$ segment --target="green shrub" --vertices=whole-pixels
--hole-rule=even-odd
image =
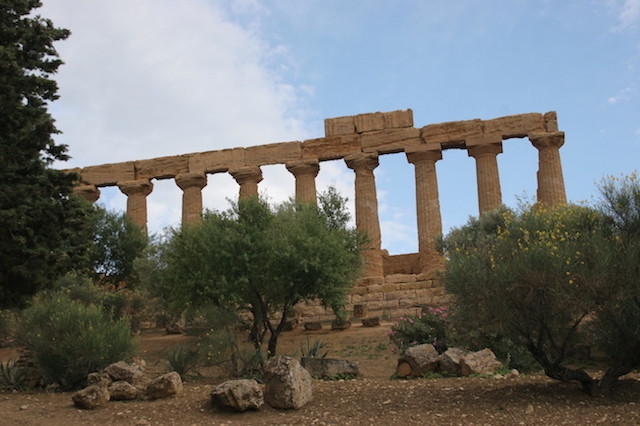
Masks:
[[[328,351],[322,351],[326,346],[327,348],[327,343],[320,340],[321,339],[316,338],[312,345],[309,338],[307,335],[306,344],[301,344],[299,352],[301,357],[325,358],[328,354]]]
[[[46,297],[36,298],[32,306],[22,312],[21,336],[27,349],[32,350],[35,363],[50,381],[57,383],[63,388],[70,389],[81,387],[84,383],[88,374],[99,370],[114,362],[132,357],[137,347],[137,342],[130,332],[129,323],[125,320],[115,321],[108,317],[100,306],[88,305],[70,299],[66,292],[61,291]]]
[[[26,385],[27,374],[26,370],[20,367],[14,359],[10,359],[5,363],[0,363],[0,389],[12,390],[19,391],[26,390],[27,386]]]
[[[447,348],[446,340],[447,316],[447,312],[445,308],[436,308],[430,307],[423,313],[416,315],[407,315],[399,318],[392,326],[388,334],[391,341],[397,351],[403,352],[409,347],[421,344],[433,344],[439,353],[443,353]]]
[[[169,370],[177,372],[181,377],[183,381],[187,379],[190,374],[200,375],[197,370],[201,363],[201,354],[198,345],[185,344],[187,345],[180,345],[174,349],[167,352],[166,363]]]
[[[0,309],[0,348],[7,346],[11,346],[14,342],[16,334],[17,328],[17,316],[16,311],[8,309]]]

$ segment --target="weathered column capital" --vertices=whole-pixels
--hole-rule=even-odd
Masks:
[[[74,192],[82,197],[88,201],[92,203],[96,202],[100,196],[100,190],[94,185],[79,185],[74,188]]]
[[[409,147],[405,149],[405,152],[408,162],[414,165],[425,161],[434,162],[442,159],[442,150],[440,144],[426,144],[413,147]]]
[[[200,189],[204,188],[207,184],[207,176],[202,173],[188,173],[175,176],[175,181],[179,188],[183,190],[183,191],[189,188],[195,187]]]
[[[533,146],[540,150],[551,147],[557,148],[559,149],[564,143],[564,139],[565,133],[560,131],[558,132],[536,133],[532,133],[528,136]]]
[[[357,154],[353,154],[346,157],[344,159],[346,163],[347,167],[355,171],[363,170],[367,170],[372,171],[379,165],[378,154],[376,153],[359,153]]]
[[[260,167],[245,167],[228,171],[240,186],[239,195],[239,199],[245,199],[251,197],[258,197],[258,183],[263,180],[262,172]]]
[[[153,183],[146,179],[138,180],[118,182],[117,185],[124,194],[128,196],[138,195],[147,196],[152,192],[153,188]]]
[[[304,160],[286,163],[285,165],[288,171],[289,171],[296,177],[304,175],[309,175],[315,178],[319,172],[319,162],[316,158],[316,160]]]
[[[502,143],[498,143],[481,144],[467,147],[468,155],[477,159],[484,156],[495,156],[503,152]]]
[[[238,184],[242,185],[248,183],[260,183],[263,179],[261,168],[256,166],[257,167],[244,167],[236,169],[228,170],[232,177],[236,180]]]

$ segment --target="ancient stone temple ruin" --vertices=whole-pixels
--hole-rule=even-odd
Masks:
[[[427,305],[442,303],[447,296],[434,278],[436,270],[442,266],[442,258],[435,248],[434,240],[442,231],[436,165],[444,149],[465,149],[476,162],[477,188],[480,214],[493,210],[502,203],[497,157],[502,151],[502,141],[511,138],[528,138],[538,151],[537,201],[550,206],[566,202],[566,197],[559,151],[564,142],[564,133],[558,130],[556,112],[522,114],[487,120],[480,119],[432,124],[419,128],[414,127],[412,110],[381,113],[377,112],[325,120],[325,136],[317,139],[220,150],[112,164],[97,165],[74,170],[82,176],[82,183],[75,191],[94,203],[100,196],[99,187],[116,186],[127,196],[127,214],[137,223],[145,227],[147,218],[147,197],[153,190],[153,179],[173,179],[182,191],[182,222],[187,223],[200,220],[202,211],[202,189],[207,185],[207,174],[229,173],[239,185],[239,198],[256,196],[262,177],[261,165],[283,164],[294,175],[296,197],[307,202],[316,202],[315,178],[323,161],[342,159],[355,174],[356,226],[368,234],[370,243],[365,251],[365,268],[362,278],[350,294],[350,307],[361,315],[383,315],[393,318]],[[378,164],[379,155],[404,154],[408,162],[414,165],[419,253],[391,256],[382,249],[374,171]],[[304,306],[304,316],[319,318],[328,315],[320,306]]]

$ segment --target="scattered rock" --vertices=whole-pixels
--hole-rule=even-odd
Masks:
[[[210,394],[213,405],[223,408],[238,411],[245,411],[249,409],[258,410],[264,403],[264,396],[261,386],[254,380],[248,380],[233,380],[225,382],[217,386]]]
[[[369,310],[368,312],[368,307],[365,305],[359,304],[357,304],[353,306],[353,317],[356,318],[365,318],[368,316]]]
[[[117,381],[125,381],[135,386],[139,386],[146,383],[144,373],[139,364],[134,362],[130,364],[123,361],[119,361],[110,365],[105,368],[104,372],[110,376],[114,382]]]
[[[367,318],[362,318],[362,325],[365,327],[372,327],[379,326],[380,324],[380,317],[371,317]]]
[[[109,374],[102,372],[104,373],[93,372],[95,373],[90,373],[87,377],[87,386],[94,385],[94,384],[99,385],[103,387],[108,387],[114,381]]]
[[[311,331],[320,330],[322,329],[322,324],[319,322],[305,322],[304,325],[305,330]]]
[[[411,369],[410,376],[417,377],[422,375],[427,372],[436,371],[439,365],[439,356],[434,346],[430,344],[423,344],[411,347],[405,350],[400,359],[398,365],[399,368],[402,364],[408,364]],[[402,367],[401,372],[397,367],[396,375],[399,377],[407,377],[407,375],[400,375],[399,373],[405,374],[406,370],[406,367]]]
[[[322,378],[333,377],[344,374],[356,376],[359,372],[358,362],[341,359],[306,357],[301,357],[301,364],[309,373],[313,377]]]
[[[485,349],[475,352],[470,353],[462,357],[460,361],[460,376],[468,376],[472,374],[493,374],[497,368],[502,367],[502,363],[498,361],[493,352],[490,349],[486,348]]]
[[[439,364],[440,372],[452,376],[456,376],[460,375],[460,364],[461,360],[465,355],[469,354],[469,351],[463,349],[457,348],[449,348],[443,353],[439,356]]]
[[[72,395],[72,401],[76,407],[84,409],[92,409],[101,406],[110,400],[110,395],[106,387],[104,387],[98,384],[93,384],[77,392]]]
[[[331,329],[334,330],[343,330],[347,329],[351,326],[351,322],[347,320],[344,320],[336,319],[332,322]]]
[[[185,330],[183,326],[181,324],[177,323],[173,323],[166,327],[166,333],[175,335],[176,334],[184,334]]]
[[[140,394],[140,390],[131,384],[125,381],[115,381],[108,387],[108,391],[112,400],[132,400],[137,398]]]
[[[297,360],[291,357],[281,356],[276,356],[265,362],[264,367],[265,389],[264,394],[265,402],[275,408],[292,409],[299,409],[312,399],[312,380],[311,376],[307,370],[301,366]]]
[[[146,391],[148,397],[155,399],[157,399],[175,395],[182,391],[182,381],[179,374],[174,371],[160,376],[149,382]]]
[[[299,319],[297,318],[290,318],[285,321],[285,322],[283,326],[283,330],[281,331],[291,331],[295,329],[298,325],[299,323]]]

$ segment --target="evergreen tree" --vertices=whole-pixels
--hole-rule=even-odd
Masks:
[[[48,110],[48,103],[57,99],[57,84],[51,77],[62,63],[53,45],[57,41],[66,39],[71,34],[68,30],[55,28],[51,21],[31,13],[42,4],[37,0],[0,0],[0,306],[19,306],[26,297],[49,284],[70,269],[83,269],[89,265],[88,250],[91,244],[92,225],[91,220],[93,209],[89,203],[73,194],[73,187],[79,176],[51,169],[52,162],[68,160],[67,146],[55,143],[51,135],[59,133]]]

